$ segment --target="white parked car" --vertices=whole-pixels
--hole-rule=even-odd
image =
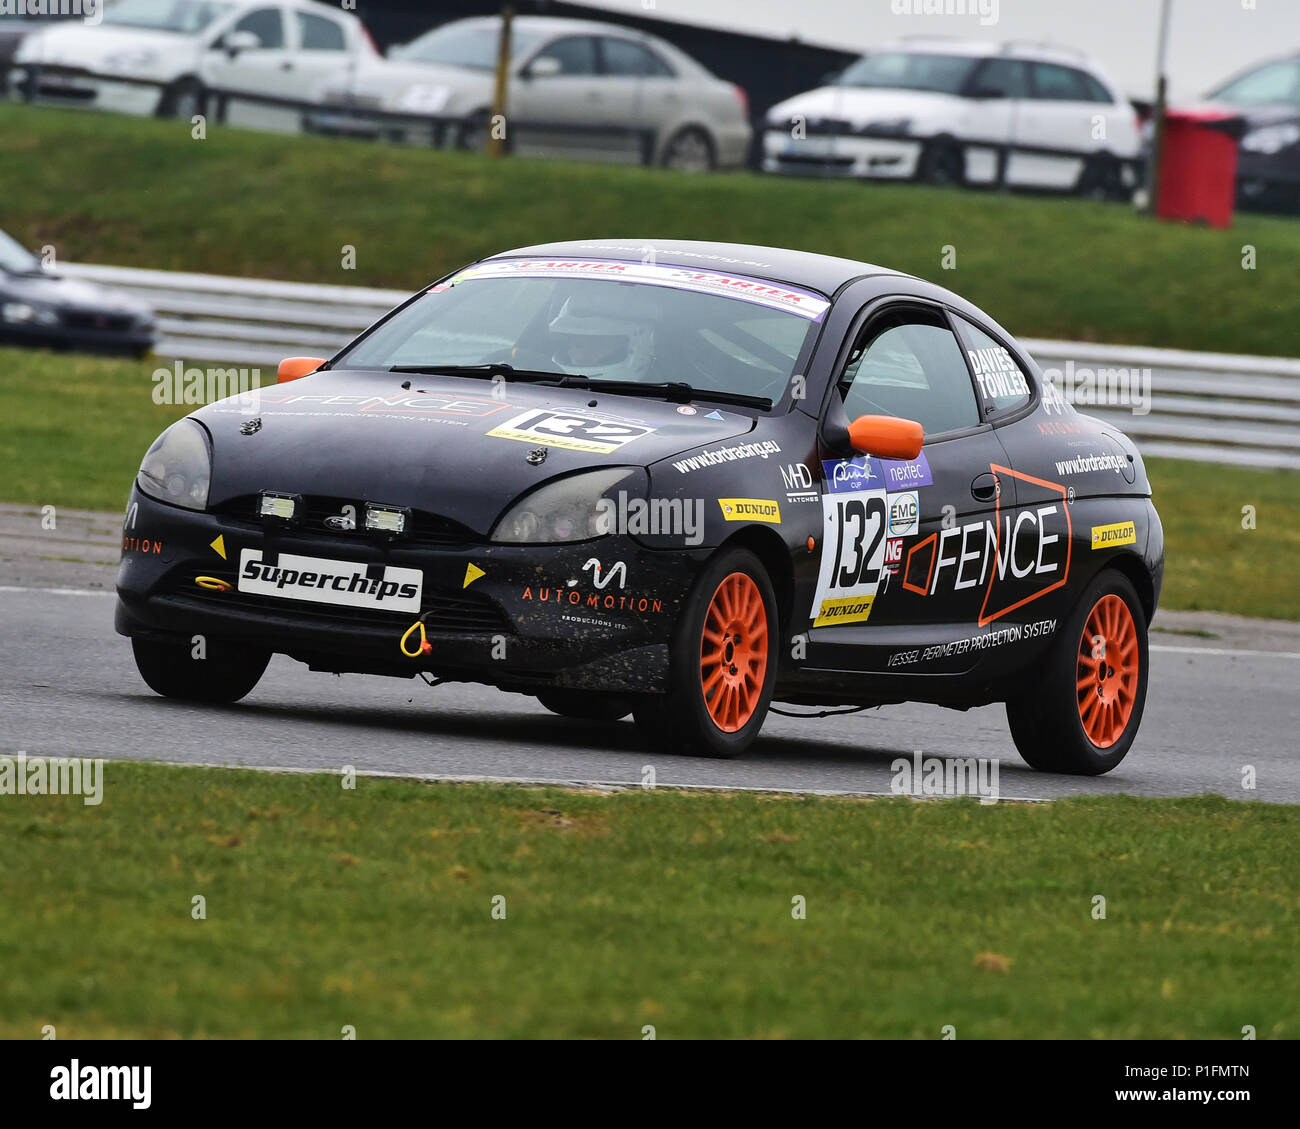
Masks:
[[[564,18],[523,16],[513,19],[507,128],[519,126],[517,152],[562,150],[598,159],[633,159],[641,154],[629,131],[653,133],[652,162],[689,171],[745,164],[752,136],[745,91],[716,77],[683,52],[658,38],[616,25]],[[390,51],[388,58],[364,61],[354,69],[343,68],[322,90],[322,100],[334,108],[309,114],[306,125],[318,131],[430,141],[430,129],[378,124],[375,119],[348,113],[349,107],[469,119],[476,125],[464,135],[448,134],[474,148],[482,143],[492,104],[501,22],[496,16],[458,19]],[[541,130],[547,123],[578,128]]]
[[[823,87],[785,100],[769,110],[764,130],[762,167],[768,172],[924,181],[945,184],[1005,184],[1018,187],[1075,191],[1094,196],[1125,197],[1135,185],[1141,130],[1134,108],[1092,62],[1058,48],[1016,44],[1005,45],[908,40],[864,56]]]
[[[346,62],[379,55],[359,19],[335,6],[304,0],[120,0],[105,8],[101,25],[70,22],[48,27],[22,40],[14,59],[18,72],[10,77],[10,93],[30,99],[80,105],[136,114],[188,117],[197,112],[205,88],[233,89],[306,100],[324,77]],[[271,125],[264,118],[280,116],[296,127],[299,112],[261,110],[232,100],[230,121]],[[102,74],[153,80],[163,85],[143,85],[90,78]]]

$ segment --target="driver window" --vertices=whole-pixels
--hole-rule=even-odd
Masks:
[[[927,436],[979,425],[980,415],[970,377],[958,342],[940,314],[911,309],[891,312],[871,320],[859,335],[838,384],[849,420],[865,415],[886,415],[920,422]]]
[[[276,8],[264,8],[254,10],[240,19],[230,30],[251,32],[258,37],[260,47],[264,49],[276,49],[284,47],[284,36],[280,10]]]

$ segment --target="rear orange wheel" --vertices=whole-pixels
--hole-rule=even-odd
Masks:
[[[637,724],[666,752],[725,757],[736,756],[754,742],[766,716],[775,682],[779,624],[772,585],[761,562],[749,549],[724,549],[708,563],[697,580],[679,618],[670,649],[667,695],[643,695],[633,710]]]
[[[1147,685],[1148,652],[1146,614],[1131,581],[1117,570],[1105,570],[1085,586],[1076,605],[1065,619],[1045,652],[1028,656],[1023,687],[1007,701],[1007,715],[1015,745],[1026,762],[1042,771],[1096,776],[1117,767],[1130,750],[1141,721]]]
[[[701,690],[710,716],[719,729],[734,734],[750,721],[759,703],[767,668],[769,637],[766,609],[757,584],[746,573],[736,572],[725,577],[715,592],[706,613],[700,648],[700,674]]]
[[[1140,668],[1137,630],[1127,604],[1116,594],[1107,594],[1097,601],[1088,617],[1079,644],[1076,686],[1080,721],[1089,740],[1098,748],[1111,748],[1124,734],[1136,705]]]

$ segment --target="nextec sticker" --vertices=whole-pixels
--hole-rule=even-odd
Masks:
[[[778,503],[773,500],[727,498],[718,500],[725,521],[755,521],[781,525],[781,517]]]
[[[1135,544],[1137,540],[1135,525],[1134,521],[1091,527],[1091,548],[1095,550],[1124,545]]]
[[[921,453],[915,460],[895,460],[864,456],[859,458],[822,462],[827,489],[832,493],[873,488],[882,488],[892,492],[933,484],[932,474],[925,455]]]

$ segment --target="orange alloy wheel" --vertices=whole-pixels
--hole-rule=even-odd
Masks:
[[[733,572],[721,581],[706,612],[701,642],[700,677],[706,707],[716,726],[724,732],[733,733],[743,728],[753,715],[760,701],[767,670],[768,650],[767,614],[761,592],[753,579],[745,573]]]
[[[1107,594],[1096,603],[1087,619],[1080,642],[1077,669],[1077,692],[1079,715],[1084,731],[1094,746],[1107,749],[1121,739],[1132,715],[1138,690],[1140,658],[1138,632],[1128,605],[1119,595]]]

